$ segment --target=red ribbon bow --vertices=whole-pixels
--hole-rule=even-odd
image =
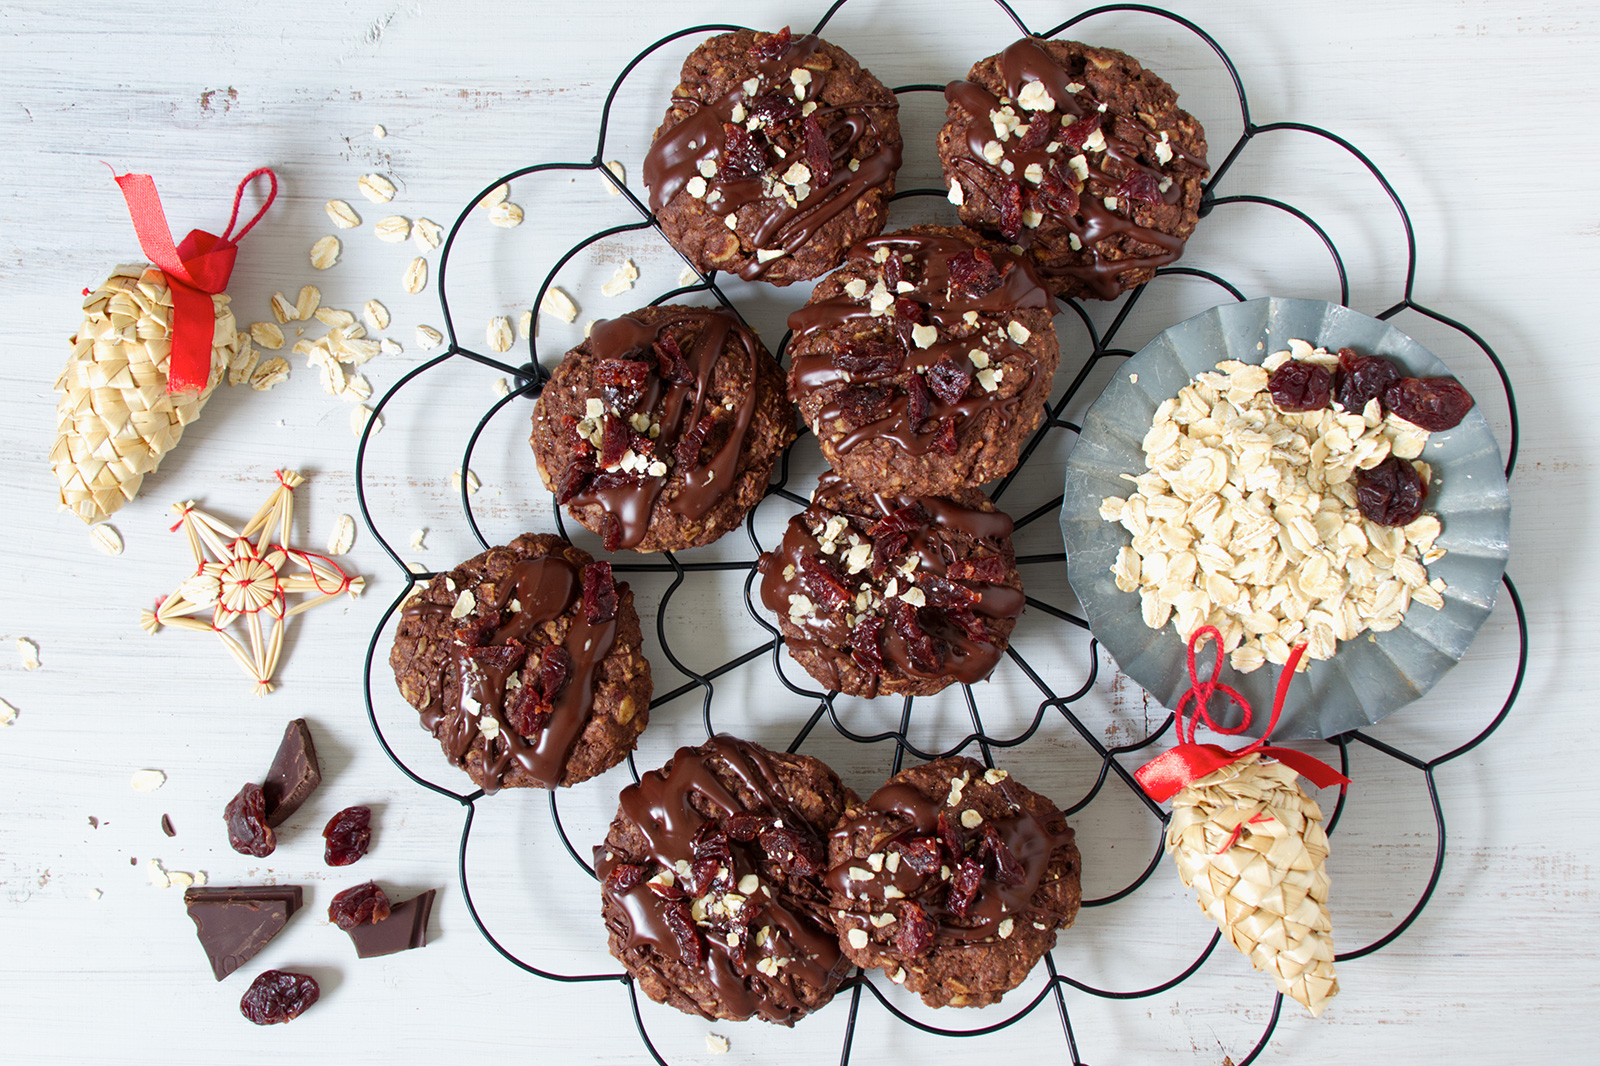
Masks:
[[[277,195],[277,178],[269,168],[259,168],[240,181],[227,227],[220,237],[196,228],[175,246],[151,175],[130,173],[115,178],[126,201],[143,253],[165,274],[173,299],[172,347],[168,367],[168,393],[203,390],[210,375],[215,316],[211,296],[224,291],[235,262],[237,244],[264,215]],[[237,235],[231,235],[245,187],[260,175],[267,175],[271,188],[263,205]]]
[[[1279,679],[1268,727],[1261,738],[1242,748],[1230,751],[1218,745],[1194,743],[1197,721],[1202,721],[1215,733],[1235,736],[1248,730],[1253,712],[1247,700],[1235,689],[1216,680],[1223,666],[1222,636],[1214,626],[1204,626],[1193,633],[1187,647],[1187,665],[1192,687],[1180,700],[1175,710],[1178,745],[1137,769],[1134,776],[1148,796],[1161,803],[1187,785],[1230,764],[1247,754],[1258,753],[1276,758],[1321,787],[1349,785],[1349,779],[1313,756],[1291,749],[1270,746],[1266,743],[1277,723],[1298,662],[1306,650],[1306,644],[1295,646]],[[1212,719],[1207,708],[1211,695],[1221,692],[1244,712],[1239,727],[1223,728]],[[1197,645],[1208,636],[1214,641],[1215,662],[1210,679],[1203,682],[1198,677],[1195,658]],[[1193,700],[1194,708],[1186,714],[1185,707]]]

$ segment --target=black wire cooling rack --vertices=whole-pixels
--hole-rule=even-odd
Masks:
[[[1028,743],[1051,714],[1059,715],[1099,758],[1099,774],[1084,796],[1065,810],[1069,817],[1089,806],[1113,777],[1131,792],[1163,828],[1169,813],[1146,797],[1119,758],[1152,747],[1172,728],[1170,713],[1156,730],[1131,743],[1108,748],[1073,708],[1096,687],[1100,653],[1085,619],[1029,595],[1029,609],[1082,631],[1087,641],[1088,676],[1076,691],[1057,694],[1014,646],[1007,654],[1041,695],[1030,722],[1013,736],[987,733],[972,686],[961,687],[972,731],[946,751],[923,751],[909,740],[914,698],[904,697],[897,729],[868,734],[853,733],[835,711],[834,695],[796,684],[786,675],[781,636],[752,602],[755,560],[687,563],[666,552],[656,561],[617,562],[615,570],[671,575],[654,623],[664,655],[689,681],[652,699],[652,709],[699,692],[706,734],[711,736],[714,683],[722,675],[765,655],[785,688],[816,702],[788,748],[794,752],[823,721],[849,742],[894,744],[892,772],[898,772],[906,756],[925,761],[975,748],[990,766],[996,751]],[[1470,327],[1420,304],[1413,295],[1418,249],[1407,209],[1381,170],[1355,146],[1328,130],[1296,122],[1254,123],[1239,72],[1224,49],[1199,25],[1165,10],[1141,4],[1114,4],[1089,9],[1036,36],[1005,0],[992,0],[1023,36],[1055,37],[1088,19],[1111,12],[1135,13],[1167,21],[1198,37],[1225,67],[1237,97],[1243,130],[1207,183],[1199,213],[1205,217],[1224,205],[1254,204],[1285,213],[1306,226],[1324,244],[1338,275],[1339,303],[1349,304],[1346,264],[1332,238],[1310,215],[1287,202],[1254,194],[1219,195],[1219,187],[1245,151],[1258,138],[1289,132],[1327,140],[1360,162],[1391,202],[1404,229],[1407,261],[1402,299],[1375,317],[1386,320],[1408,309],[1457,331],[1473,343],[1497,373],[1509,414],[1508,479],[1515,466],[1520,434],[1511,379],[1493,349]],[[733,25],[700,25],[669,34],[640,52],[620,71],[604,102],[595,155],[585,162],[540,162],[495,178],[461,210],[444,243],[436,272],[439,297],[449,343],[445,351],[405,374],[377,401],[375,415],[421,374],[449,360],[469,360],[512,376],[517,386],[487,409],[468,439],[459,469],[466,472],[483,429],[504,406],[536,398],[550,372],[540,364],[536,338],[529,336],[529,362],[516,367],[461,345],[445,291],[453,243],[475,204],[499,184],[550,171],[594,171],[635,207],[642,220],[596,232],[565,251],[546,274],[533,305],[537,308],[561,267],[589,246],[620,233],[660,227],[648,208],[603,163],[612,106],[625,79],[644,59],[680,38],[741,29]],[[379,744],[411,782],[460,803],[466,810],[457,865],[463,897],[480,934],[505,959],[530,974],[560,983],[623,982],[640,1037],[654,1061],[669,1066],[649,1035],[632,978],[622,973],[567,974],[548,971],[524,961],[500,943],[479,916],[467,877],[466,853],[481,790],[460,794],[416,775],[389,746],[372,700],[373,668],[387,623],[416,585],[434,575],[412,572],[376,526],[367,505],[364,466],[375,418],[361,435],[356,462],[357,501],[369,532],[398,567],[407,584],[377,624],[367,651],[363,689],[370,723]],[[771,639],[717,667],[697,673],[674,654],[665,621],[667,605],[692,574],[709,571],[745,571],[744,606]],[[949,1037],[981,1037],[1007,1028],[1050,1001],[1055,1007],[1073,1066],[1084,1066],[1064,989],[1109,1000],[1138,1000],[1170,991],[1198,971],[1220,943],[1220,931],[1182,972],[1159,984],[1135,990],[1101,989],[1059,971],[1053,953],[1043,957],[1049,980],[1038,994],[1001,1020],[971,1029],[938,1028],[906,1014],[867,976],[857,973],[839,991],[850,998],[839,1062],[848,1064],[863,995],[871,995],[893,1017],[924,1032]],[[1342,771],[1349,772],[1351,744],[1364,745],[1422,774],[1437,831],[1431,875],[1414,906],[1385,935],[1336,956],[1341,963],[1377,952],[1403,934],[1428,904],[1443,872],[1447,829],[1434,771],[1482,744],[1511,712],[1524,677],[1529,649],[1525,612],[1511,579],[1502,579],[1518,628],[1516,668],[1504,702],[1487,727],[1464,744],[1425,760],[1358,729],[1332,738]],[[1062,417],[1101,362],[1133,355],[1116,338],[1148,286],[1130,292],[1106,329],[1098,330],[1081,303],[1066,302],[1085,328],[1093,350],[1021,454],[1018,467],[990,493],[997,502],[1043,441],[1056,432],[1079,433],[1079,426]],[[1085,908],[1110,906],[1130,896],[1149,880],[1163,857],[1163,833],[1147,865],[1128,885],[1099,898],[1082,901]],[[1156,278],[1182,276],[1204,279],[1240,302],[1247,298],[1235,285],[1214,273],[1188,265],[1159,269]],[[699,292],[738,312],[712,274],[659,296],[655,303]],[[1277,993],[1261,1037],[1237,1061],[1246,1066],[1264,1051],[1279,1022],[1284,997]],[[790,488],[790,454],[785,454],[769,494],[805,507],[809,499]],[[594,876],[562,825],[558,792],[548,794],[552,825],[573,861]],[[479,530],[465,478],[460,503],[473,535],[484,550],[491,546]],[[1060,496],[1014,521],[1019,530],[1059,512]],[[1065,552],[1018,556],[1020,566],[1063,565]],[[943,187],[900,190],[894,199],[946,195]],[[942,92],[943,84],[913,84],[895,88],[896,94]],[[1325,828],[1336,831],[1349,792],[1342,790]],[[835,0],[811,32],[819,34],[848,0]],[[752,550],[759,555],[754,509],[745,525]],[[627,765],[635,781],[640,776],[630,753]],[[557,527],[567,535],[559,508],[554,508]]]

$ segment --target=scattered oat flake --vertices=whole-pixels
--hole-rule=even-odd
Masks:
[[[520,225],[524,219],[523,209],[518,205],[509,201],[504,201],[493,206],[489,211],[490,221],[495,225],[502,228],[513,228]]]
[[[355,534],[355,526],[353,518],[347,514],[340,514],[336,519],[327,546],[327,553],[331,556],[339,556],[348,553],[352,546]]]
[[[496,378],[493,384],[493,390],[496,397],[503,398],[509,395],[511,390],[506,377]]]
[[[167,778],[165,773],[158,769],[142,769],[136,771],[131,775],[130,784],[134,791],[145,793],[152,792],[161,788],[165,783]]]
[[[361,219],[359,215],[346,201],[335,199],[327,202],[324,209],[335,226],[342,229],[355,228],[361,224]]]
[[[98,888],[93,888],[89,890],[89,899],[97,901],[103,897],[103,891]]]
[[[35,642],[26,638],[17,638],[16,645],[24,670],[36,670],[41,665],[38,646]]]
[[[427,284],[428,270],[426,260],[420,257],[415,257],[409,264],[403,276],[403,283],[407,293],[416,294],[421,293]]]
[[[17,720],[19,713],[18,709],[7,701],[0,697],[0,727],[8,727],[13,725]]]
[[[333,329],[345,330],[356,322],[354,316],[350,311],[328,307],[320,307],[313,313],[316,320]]]
[[[411,227],[411,220],[405,216],[397,215],[391,215],[380,219],[375,225],[375,235],[381,240],[388,243],[402,243],[410,237]]]
[[[274,292],[270,300],[270,304],[273,315],[277,322],[282,324],[296,317],[295,307],[282,292]]]
[[[321,301],[321,292],[316,286],[306,285],[299,290],[296,302],[296,319],[300,321],[310,320],[317,310]]]
[[[278,350],[282,348],[285,342],[281,329],[276,324],[265,322],[256,322],[251,325],[249,331],[252,341],[260,347],[271,350]]]
[[[604,295],[610,297],[615,297],[631,289],[635,280],[639,277],[638,269],[631,260],[626,260],[616,270],[611,280],[601,286],[601,290]]]
[[[481,483],[476,474],[469,469],[466,474],[467,484],[467,490],[469,494],[474,494],[481,488]],[[451,484],[453,489],[459,491],[461,484],[461,471],[452,471],[451,476]]]
[[[578,306],[566,292],[557,286],[551,286],[545,293],[540,302],[540,312],[551,314],[569,323],[574,322],[579,312]]]
[[[382,175],[375,173],[362,176],[358,181],[358,187],[364,196],[372,202],[377,203],[385,203],[391,201],[395,194],[395,187],[391,181]]]
[[[443,336],[439,331],[428,325],[418,325],[415,332],[416,340],[419,347],[426,350],[436,347],[442,342]]]
[[[371,383],[362,374],[351,374],[344,388],[339,391],[339,397],[350,402],[361,403],[369,399],[372,393]]]
[[[158,859],[149,859],[146,864],[146,871],[151,884],[155,887],[164,889],[170,887],[171,882],[169,876]]]
[[[116,556],[122,554],[124,547],[123,541],[118,531],[108,523],[101,523],[90,528],[90,535],[96,546],[107,555]]]
[[[420,528],[413,531],[410,540],[410,548],[414,550],[427,550],[424,542],[428,531],[426,528]]]
[[[695,283],[699,280],[699,276],[692,266],[685,266],[678,278],[678,282],[680,286],[690,285]]]
[[[401,343],[390,338],[386,337],[379,341],[379,350],[382,354],[393,355],[397,355],[402,354],[404,349]]]
[[[385,305],[374,299],[366,302],[363,308],[363,318],[368,328],[375,332],[387,328],[391,320],[390,315]]]
[[[706,1046],[709,1053],[719,1055],[728,1053],[730,1049],[730,1043],[728,1039],[720,1034],[708,1032],[705,1037]]]
[[[372,409],[362,404],[355,407],[351,413],[351,423],[352,431],[358,438],[362,433],[368,422],[372,421],[372,434],[378,433],[383,428],[383,420],[380,414],[375,416]]]
[[[486,209],[490,209],[506,200],[509,194],[509,186],[505,183],[501,183],[493,188],[479,201],[477,206]]]
[[[518,324],[520,332],[524,339],[530,338],[534,332],[532,310],[525,310],[519,315]]]
[[[416,561],[408,561],[406,565],[409,571],[414,574],[425,574],[429,572],[427,567],[421,563]]]
[[[425,252],[438,247],[442,241],[442,229],[438,224],[427,218],[418,218],[412,224],[412,235],[413,243],[421,250]]]
[[[489,321],[486,331],[486,336],[489,347],[496,352],[506,352],[510,350],[514,341],[514,336],[509,319],[504,316],[495,316]]]
[[[387,132],[384,126],[380,124],[376,124],[373,128],[373,136],[381,139],[387,137]]]
[[[290,375],[290,364],[281,357],[273,357],[257,367],[252,374],[249,382],[252,388],[258,391],[266,391],[287,380]]]
[[[338,262],[342,244],[336,236],[328,235],[321,238],[313,245],[309,256],[311,265],[317,270],[325,270],[330,268]]]
[[[606,162],[605,167],[616,177],[616,183],[604,179],[607,190],[613,196],[621,195],[618,184],[626,185],[626,176],[624,166],[620,161],[613,160]]]

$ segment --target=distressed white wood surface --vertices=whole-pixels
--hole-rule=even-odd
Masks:
[[[405,782],[374,742],[362,714],[360,662],[372,629],[402,582],[365,530],[347,561],[370,580],[368,597],[302,617],[289,635],[279,692],[261,701],[211,639],[183,632],[144,637],[135,616],[190,566],[165,507],[187,497],[242,520],[265,498],[275,466],[307,472],[296,525],[306,547],[321,549],[336,514],[355,511],[349,406],[323,395],[306,368],[269,394],[224,387],[139,500],[115,517],[128,552],[106,559],[76,520],[58,513],[46,455],[54,428],[54,382],[84,288],[139,252],[104,162],[155,175],[175,228],[219,228],[237,178],[270,163],[284,182],[279,204],[245,244],[231,290],[242,323],[267,318],[270,293],[314,282],[335,308],[383,299],[406,351],[364,368],[381,390],[422,360],[412,327],[442,323],[435,295],[406,296],[399,277],[413,250],[376,242],[370,225],[389,211],[446,223],[493,176],[534,161],[589,159],[602,95],[626,55],[691,21],[809,25],[820,4],[695,5],[334,3],[59,5],[32,0],[0,11],[0,127],[9,155],[0,175],[0,298],[7,326],[0,456],[0,638],[37,640],[44,665],[31,673],[0,647],[0,692],[22,715],[0,738],[0,1005],[8,1061],[435,1061],[532,1054],[547,1062],[645,1063],[621,986],[543,983],[502,962],[474,931],[454,873],[462,810]],[[1416,297],[1475,326],[1509,364],[1524,415],[1511,572],[1526,602],[1535,651],[1517,710],[1486,745],[1438,772],[1451,846],[1434,903],[1395,945],[1340,969],[1345,992],[1319,1021],[1288,1011],[1264,1062],[1587,1060],[1596,1036],[1597,938],[1592,715],[1596,369],[1590,350],[1600,219],[1592,185],[1600,154],[1591,132],[1600,16],[1578,3],[1176,3],[1234,55],[1259,121],[1325,124],[1378,161],[1410,208],[1421,252]],[[591,886],[560,852],[542,795],[504,795],[481,805],[467,866],[484,919],[531,962],[561,972],[609,971]],[[405,555],[445,566],[475,549],[447,485],[464,433],[492,398],[493,372],[451,367],[398,407],[374,444],[370,488],[380,522]],[[1065,996],[1085,1062],[1214,1063],[1247,1050],[1266,1019],[1267,987],[1240,959],[1220,953],[1177,992],[1125,1003]],[[1432,822],[1417,772],[1358,750],[1357,791],[1333,844],[1339,944],[1363,944],[1393,925],[1425,883],[1433,858]],[[470,218],[451,293],[462,340],[479,348],[487,317],[524,309],[551,258],[585,232],[634,219],[589,173],[515,186],[529,223],[507,232]],[[1397,299],[1402,271],[1393,212],[1335,153],[1264,139],[1238,165],[1229,189],[1274,193],[1311,207],[1349,254],[1353,306],[1375,312]],[[891,84],[946,81],[1011,38],[984,2],[854,0],[829,33]],[[1130,903],[1086,913],[1055,954],[1064,972],[1094,984],[1139,988],[1176,973],[1208,938],[1206,924],[1165,867]],[[213,985],[176,891],[151,888],[140,865],[150,858],[227,883],[277,879],[310,885],[308,910],[241,975]],[[228,851],[218,812],[241,783],[263,774],[285,719],[312,719],[326,782],[267,861]],[[1218,211],[1194,239],[1192,261],[1225,264],[1247,294],[1334,296],[1327,260],[1302,231],[1262,213]],[[1466,662],[1427,698],[1374,733],[1424,756],[1442,752],[1486,724],[1509,682],[1515,648],[1509,609],[1502,603]],[[368,877],[399,895],[442,887],[432,943],[422,951],[361,962],[320,914],[334,891]],[[748,1024],[710,1027],[646,1004],[645,1017],[670,1062],[705,1062],[704,1031],[730,1035],[734,1061],[813,1063],[837,1059],[845,1002],[789,1032]],[[1109,17],[1081,34],[1135,52],[1175,83],[1211,132],[1214,161],[1239,129],[1215,66],[1181,32],[1143,18]],[[1069,1062],[1052,1004],[978,1048],[915,1034],[864,1001],[852,1062],[1034,1054]],[[495,422],[474,465],[486,484],[474,503],[491,539],[552,525],[512,412]],[[1153,823],[1126,796],[1109,793],[1079,818],[1089,896],[1110,890],[1142,866],[1155,842]],[[688,585],[667,609],[675,646],[706,667],[759,642],[728,581]],[[636,235],[580,255],[562,276],[591,318],[628,309],[596,291],[624,255],[640,264],[639,303],[674,284],[679,267],[652,239]],[[718,685],[719,724],[783,744],[806,711],[758,662]],[[265,967],[307,968],[322,980],[324,1002],[290,1027],[257,1031],[235,1013],[247,977]],[[1064,802],[1083,794],[1095,769],[1079,741],[1053,720],[1011,765]],[[684,44],[620,98],[612,148],[637,189],[638,161]],[[323,867],[317,829],[334,810],[363,801],[379,812],[375,851],[348,872]],[[1084,718],[1111,743],[1136,734],[1160,711],[1107,668]],[[381,650],[373,687],[397,748],[422,773],[459,786],[387,687]],[[1082,679],[1084,647],[1033,618],[1021,632],[1059,692]],[[561,798],[577,848],[599,839],[622,772]],[[304,258],[337,195],[363,213],[337,268],[318,275]],[[1129,326],[1129,344],[1225,296],[1197,285],[1149,299]],[[660,709],[639,754],[648,767],[700,732],[693,697]],[[828,739],[810,744],[860,790],[880,779],[888,753]],[[1401,320],[1487,396],[1491,380],[1461,342],[1409,315]],[[907,182],[930,174],[933,98],[910,106]],[[963,709],[930,701],[915,727],[930,746],[966,732]],[[1051,496],[1061,442],[1010,506],[1018,513]],[[355,178],[377,168],[401,187],[391,209],[360,199]],[[746,307],[769,328],[795,297],[752,290]],[[1035,29],[1071,15],[1069,5],[1018,3]],[[162,791],[135,795],[127,780],[141,766],[168,772]],[[851,726],[871,731],[898,710],[855,707]],[[1061,577],[1030,574],[1030,591],[1063,603]],[[664,582],[638,580],[641,608],[659,603]],[[576,330],[549,329],[545,354],[559,354]],[[1051,550],[1048,520],[1022,550]],[[416,527],[429,528],[427,552],[405,550]],[[989,1019],[967,1014],[928,1020],[967,1027]],[[661,689],[681,679],[655,654]]]

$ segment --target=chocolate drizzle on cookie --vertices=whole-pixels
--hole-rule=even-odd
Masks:
[[[620,909],[624,950],[650,949],[703,975],[729,1018],[759,1016],[787,1026],[837,987],[850,967],[830,929],[816,918],[827,906],[817,881],[826,861],[823,841],[803,813],[791,803],[771,755],[753,744],[719,735],[700,748],[681,747],[666,768],[645,774],[620,794],[619,821],[633,826],[643,838],[645,854],[625,856],[597,847],[596,871],[606,900]],[[741,790],[755,798],[753,806],[740,799]],[[737,780],[737,789],[723,783],[726,776]]]
[[[554,788],[561,782],[568,758],[593,710],[598,668],[616,640],[618,595],[627,588],[613,584],[609,564],[589,564],[581,572],[565,559],[548,556],[519,561],[499,584],[462,592],[473,597],[472,609],[457,619],[439,688],[421,711],[422,724],[441,742],[453,765],[464,766],[482,738],[481,782],[487,792],[495,792],[514,762],[542,787]],[[404,608],[404,619],[415,620],[430,614],[440,618],[456,618],[454,610],[445,604],[418,601]],[[481,605],[475,598],[493,589],[495,600]],[[558,633],[565,619],[565,633],[552,642],[550,622]]]
[[[757,208],[753,228],[745,232],[756,247],[738,273],[748,281],[766,275],[770,263],[803,247],[826,222],[851,208],[864,194],[889,182],[901,163],[900,138],[887,136],[877,115],[899,109],[892,94],[882,101],[840,106],[819,105],[825,84],[835,71],[811,69],[806,63],[823,43],[814,35],[791,37],[788,30],[759,37],[750,54],[755,75],[713,100],[674,96],[671,107],[688,115],[660,133],[645,156],[644,173],[652,210],[657,213],[683,191],[704,201],[717,214],[731,217],[750,204]],[[864,143],[877,146],[863,155],[857,153]]]
[[[1136,222],[1136,203],[1178,205],[1185,195],[1185,181],[1198,179],[1208,171],[1207,160],[1154,127],[1155,118],[1122,122],[1099,100],[1083,85],[1085,59],[1076,62],[1077,74],[1065,70],[1038,41],[1027,37],[1010,45],[998,58],[1006,96],[1003,100],[983,86],[970,81],[952,81],[945,90],[946,100],[965,116],[964,140],[969,153],[954,157],[954,165],[975,177],[961,182],[963,195],[984,196],[1004,238],[1024,248],[1033,246],[1035,230],[1043,224],[1067,227],[1072,250],[1043,262],[1046,273],[1076,278],[1102,298],[1114,298],[1122,289],[1117,275],[1134,270],[1151,270],[1174,262],[1182,255],[1185,239]],[[1097,246],[1118,233],[1162,251],[1131,258],[1103,258]]]
[[[814,391],[844,385],[826,400],[813,423],[816,429],[843,419],[852,429],[832,442],[840,454],[865,441],[884,437],[911,455],[956,454],[964,425],[990,410],[1003,428],[1012,422],[1033,374],[1034,354],[1022,345],[1030,334],[1017,323],[997,322],[995,317],[1025,309],[1057,310],[1055,301],[1026,259],[1001,251],[991,252],[953,236],[907,233],[868,239],[851,248],[846,265],[874,279],[855,277],[837,296],[805,306],[789,315],[794,355],[789,394],[797,404]],[[813,334],[855,324],[868,326],[875,319],[883,322],[882,337],[806,352],[803,342]]]
[[[1009,622],[1020,616],[1026,601],[1021,589],[1005,582],[1016,580],[1009,542],[1013,521],[999,510],[986,511],[937,497],[867,496],[830,473],[822,475],[809,507],[791,519],[779,548],[759,558],[761,602],[805,635],[787,637],[793,655],[834,666],[833,689],[840,689],[838,669],[851,661],[871,679],[863,695],[872,697],[884,675],[975,683],[988,677],[1004,654]]]
[[[859,900],[878,912],[884,909],[897,915],[896,946],[907,956],[921,955],[940,943],[966,943],[1005,939],[1016,921],[1068,924],[1076,916],[1043,910],[1034,902],[1058,850],[1073,846],[1074,834],[1059,811],[1045,817],[1028,809],[1007,777],[993,782],[1011,801],[1011,815],[983,818],[959,801],[964,778],[953,779],[950,802],[932,800],[910,784],[890,782],[872,795],[863,809],[848,815],[833,832],[834,854],[852,855],[863,839],[871,845],[866,858],[852,857],[830,868],[823,880],[836,900]]]
[[[652,325],[628,315],[594,324],[588,343],[595,356],[601,394],[587,398],[587,418],[568,420],[577,456],[556,478],[559,504],[599,505],[604,511],[602,535],[607,552],[638,545],[646,535],[654,508],[669,486],[664,506],[691,519],[701,518],[737,486],[740,461],[757,404],[759,343],[730,311],[683,308]],[[734,400],[713,395],[718,364],[731,349],[749,360],[743,392]]]

